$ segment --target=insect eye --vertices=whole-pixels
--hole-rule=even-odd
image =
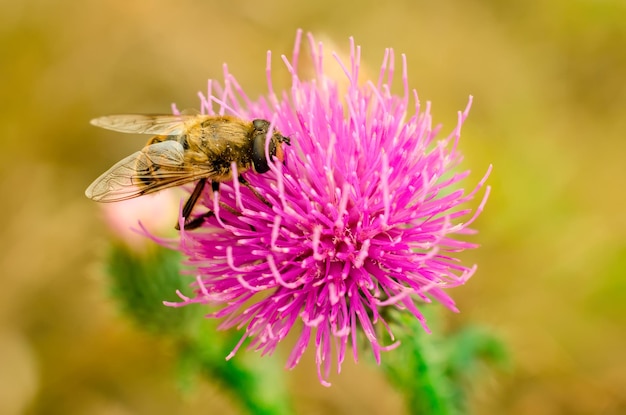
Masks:
[[[269,122],[265,120],[261,119],[256,119],[252,121],[253,125],[256,130],[263,130],[267,131],[267,130],[269,127]]]
[[[257,133],[254,138],[252,152],[252,159],[254,170],[258,173],[264,173],[269,171],[269,167],[265,152],[266,133]],[[270,139],[269,146],[269,154],[270,158],[276,155],[276,144],[273,139]]]

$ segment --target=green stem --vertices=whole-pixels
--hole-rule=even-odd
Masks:
[[[400,328],[403,333],[401,346],[390,354],[390,359],[383,360],[382,366],[391,382],[401,391],[404,396],[409,414],[450,415],[455,415],[459,413],[456,409],[451,386],[445,375],[445,370],[441,346],[435,340],[432,335],[427,334],[416,319],[409,315],[398,315]]]
[[[220,384],[234,396],[238,405],[251,414],[270,415],[287,415],[293,413],[283,375],[283,368],[277,364],[276,359],[269,357],[252,356],[254,363],[244,360],[244,356],[239,355],[227,361],[225,358],[237,342],[235,336],[228,336],[223,333],[215,333],[215,327],[203,325],[198,337],[187,345],[187,349],[183,353],[198,365],[198,369],[203,376]]]
[[[405,313],[394,314],[397,327],[394,331],[401,334],[402,345],[388,355],[382,366],[390,381],[403,394],[409,414],[448,415],[457,415],[466,413],[467,404],[466,387],[479,377],[484,366],[479,363],[489,362],[500,368],[506,368],[508,364],[508,356],[502,343],[485,328],[469,326],[454,333],[446,332],[437,313],[442,308],[435,305],[421,307],[433,330],[433,334],[427,334],[419,323],[412,315]]]
[[[112,292],[124,312],[141,327],[161,337],[172,339],[177,346],[182,382],[190,380],[190,374],[199,374],[211,381],[216,381],[232,394],[236,403],[250,414],[285,415],[293,413],[283,377],[283,370],[273,358],[254,356],[254,364],[245,361],[241,355],[226,362],[225,358],[237,343],[238,333],[228,334],[217,331],[216,324],[201,318],[199,307],[170,308],[163,305],[163,299],[175,300],[172,295],[178,289],[182,289],[189,283],[180,274],[180,253],[160,247],[144,252],[135,252],[122,245],[114,245],[110,251],[107,263]]]

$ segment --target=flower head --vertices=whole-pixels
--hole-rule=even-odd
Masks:
[[[432,128],[429,102],[422,109],[415,91],[409,92],[405,56],[402,57],[403,96],[391,94],[391,83],[394,76],[394,52],[386,49],[378,80],[359,83],[360,49],[351,41],[350,62],[343,62],[335,55],[336,63],[347,79],[348,89],[338,87],[342,81],[324,76],[322,46],[309,36],[314,72],[313,80],[301,80],[297,74],[301,35],[299,31],[291,61],[282,58],[292,76],[292,89],[276,95],[271,82],[270,51],[267,64],[268,97],[250,100],[227,69],[223,87],[210,82],[208,96],[201,95],[203,113],[230,113],[244,119],[266,119],[292,141],[291,147],[285,147],[285,163],[272,162],[268,174],[245,173],[245,177],[269,205],[236,181],[222,184],[219,194],[207,192],[201,202],[216,213],[197,230],[180,232],[180,246],[196,275],[195,296],[170,305],[209,303],[219,305],[212,317],[225,318],[221,327],[244,329],[242,340],[230,356],[249,338],[251,348],[271,353],[293,328],[300,334],[286,366],[295,367],[313,337],[319,378],[325,385],[330,374],[332,346],[335,342],[338,371],[349,345],[357,356],[357,335],[363,332],[378,362],[381,351],[397,345],[383,345],[383,338],[394,339],[385,309],[400,309],[412,314],[427,328],[418,304],[435,300],[456,312],[455,304],[445,290],[463,284],[477,268],[461,265],[452,253],[477,246],[455,237],[472,233],[468,226],[482,210],[488,191],[475,213],[462,207],[484,184],[487,176],[468,194],[454,186],[470,172],[455,173],[452,169],[462,160],[456,145],[471,103],[458,115],[458,125],[447,138],[435,140],[439,127]]]

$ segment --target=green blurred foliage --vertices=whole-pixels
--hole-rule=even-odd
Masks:
[[[230,393],[240,409],[254,415],[289,415],[293,412],[280,367],[274,359],[266,358],[261,362],[237,359],[230,361],[225,359],[237,345],[242,335],[233,330],[219,333],[214,319],[210,325],[204,321],[197,307],[168,308],[163,306],[163,299],[171,297],[173,292],[179,291],[184,295],[191,296],[191,287],[184,287],[188,282],[183,271],[182,256],[179,252],[157,245],[151,245],[142,250],[131,249],[123,243],[116,243],[111,248],[106,262],[111,292],[119,308],[140,328],[151,332],[156,336],[166,338],[173,343],[173,354],[177,357],[181,391],[193,392],[197,380],[201,375],[219,384],[224,392]]]
[[[506,348],[498,338],[486,328],[468,325],[454,332],[445,329],[442,319],[442,313],[448,311],[439,304],[429,305],[422,307],[424,316],[431,326],[437,329],[430,333],[426,332],[421,323],[412,314],[404,312],[394,312],[394,331],[402,345],[381,363],[390,381],[396,389],[402,391],[408,413],[412,414],[447,415],[462,415],[468,413],[468,397],[472,390],[472,385],[480,384],[488,365],[490,370],[510,370],[510,360]]]
[[[290,54],[296,28],[301,27],[342,51],[351,35],[363,48],[363,64],[375,75],[386,46],[408,55],[410,85],[418,90],[421,100],[433,100],[433,116],[450,132],[470,93],[476,97],[460,143],[475,182],[493,162],[492,193],[484,215],[474,224],[481,232],[471,238],[483,247],[462,257],[480,267],[467,286],[452,291],[463,314],[446,317],[453,326],[480,323],[504,335],[515,363],[511,374],[487,373],[475,384],[470,403],[475,414],[626,414],[626,360],[623,356],[626,316],[626,220],[623,191],[626,118],[626,4],[622,0],[432,1],[291,2],[145,1],[4,1],[0,3],[0,140],[3,150],[0,177],[4,223],[0,241],[3,288],[0,292],[0,413],[96,414],[236,412],[238,407],[213,384],[206,383],[190,396],[181,396],[171,376],[176,363],[171,344],[136,328],[118,312],[107,290],[102,265],[109,238],[97,206],[82,196],[84,189],[104,168],[143,145],[144,138],[124,137],[90,127],[88,119],[111,112],[168,112],[173,101],[181,108],[198,107],[196,91],[205,89],[207,78],[220,79],[224,61],[251,97],[265,93],[265,51],[274,50],[275,86],[288,87],[278,54]],[[300,414],[402,413],[402,399],[370,364],[346,365],[329,390],[318,385],[311,352],[297,369],[286,374]]]

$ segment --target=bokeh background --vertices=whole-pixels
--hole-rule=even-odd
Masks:
[[[90,117],[119,112],[168,112],[173,101],[181,108],[198,108],[197,90],[205,90],[208,77],[220,79],[225,61],[251,97],[265,93],[265,54],[268,49],[275,51],[274,67],[280,67],[279,53],[291,54],[296,28],[301,28],[344,50],[351,35],[363,48],[363,64],[377,71],[385,46],[408,55],[410,83],[424,100],[432,100],[434,118],[450,132],[470,93],[476,97],[461,142],[474,183],[493,162],[491,199],[476,225],[482,247],[463,258],[479,264],[479,271],[467,285],[452,291],[462,312],[448,317],[454,324],[479,323],[492,328],[509,345],[514,364],[509,371],[488,371],[472,385],[472,407],[475,414],[626,414],[626,200],[624,183],[626,176],[626,4],[623,0],[427,1],[256,1],[147,0],[75,1],[0,0],[0,184],[2,225],[0,229],[0,414],[146,414],[239,413],[236,404],[217,386],[206,381],[188,395],[177,390],[171,345],[131,324],[115,307],[101,265],[108,237],[99,206],[83,197],[84,187],[114,162],[143,145],[145,137],[122,136],[89,126]],[[402,400],[371,363],[347,364],[330,389],[318,385],[310,352],[296,370],[285,373],[301,414],[372,414],[403,413]],[[288,81],[277,74],[276,85],[286,87]]]

